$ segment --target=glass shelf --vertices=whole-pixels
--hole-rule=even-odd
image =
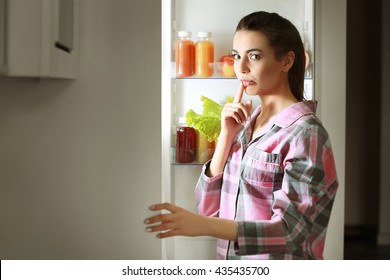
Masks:
[[[175,166],[201,166],[205,164],[203,163],[194,162],[192,163],[182,163],[172,162],[171,164]]]
[[[214,152],[214,148],[204,149],[202,151],[203,155],[200,156],[203,158],[199,159],[200,155],[199,154],[198,149],[194,149],[194,161],[186,163],[177,162],[176,159],[176,148],[172,147],[171,148],[171,164],[177,166],[181,165],[194,166],[199,166],[204,165],[207,161],[211,159]]]
[[[213,75],[209,77],[199,77],[194,75],[189,77],[177,77],[176,74],[176,64],[173,60],[171,63],[171,77],[174,79],[197,79],[201,80],[206,79],[236,79],[236,77],[234,76],[228,75],[231,74],[233,70],[229,68],[229,74],[225,75],[223,73],[222,69],[225,63],[219,62],[210,63],[209,67],[213,69]],[[230,66],[228,67],[232,67],[234,66]]]
[[[221,70],[224,63],[218,62],[212,63],[212,68],[213,66],[214,71],[213,75],[209,77],[198,77],[194,75],[190,77],[178,77],[175,75],[176,71],[176,66],[175,61],[171,62],[171,78],[177,80],[213,80],[211,79],[218,80],[234,80],[238,78],[234,77],[227,77],[223,75]],[[305,80],[311,80],[313,79],[313,75],[314,63],[310,62],[308,66],[305,70],[304,77]]]
[[[236,80],[237,78],[235,77],[231,78],[216,76],[209,77],[205,78],[192,76],[193,77],[183,77],[185,78],[177,77],[173,77],[173,79],[178,80],[203,80],[207,79],[208,80],[212,79],[217,80]]]

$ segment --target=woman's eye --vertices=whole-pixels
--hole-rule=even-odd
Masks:
[[[253,53],[251,54],[250,55],[250,59],[253,60],[259,60],[261,58],[259,54]]]
[[[233,54],[235,53],[231,54],[231,56],[232,56],[234,60],[236,60],[240,59],[240,56],[237,54]]]

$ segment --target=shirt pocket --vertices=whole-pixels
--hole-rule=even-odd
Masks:
[[[282,158],[280,154],[269,153],[257,148],[247,153],[243,162],[241,173],[242,179],[248,184],[255,187],[271,187],[276,188],[281,184],[283,176],[283,172],[281,164],[282,162]]]

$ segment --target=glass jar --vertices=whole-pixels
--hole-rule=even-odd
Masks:
[[[194,128],[187,125],[184,117],[179,117],[179,123],[176,130],[176,163],[190,163],[194,162],[195,158],[196,138],[196,132]]]

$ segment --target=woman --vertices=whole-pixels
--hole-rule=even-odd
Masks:
[[[320,121],[315,115],[316,102],[304,100],[303,91],[305,57],[302,42],[297,30],[289,21],[274,13],[256,12],[242,18],[237,27],[233,42],[234,69],[241,84],[233,103],[226,104],[222,112],[221,130],[217,146],[212,159],[204,167],[196,188],[196,195],[199,215],[168,203],[154,205],[149,208],[158,211],[164,209],[172,213],[159,215],[146,219],[147,231],[160,232],[157,237],[162,238],[179,235],[192,236],[208,235],[218,238],[217,255],[218,259],[323,259],[323,251],[327,227],[338,184],[332,150],[328,135]],[[251,96],[259,96],[261,105],[250,115],[252,103],[241,103],[244,91]]]

